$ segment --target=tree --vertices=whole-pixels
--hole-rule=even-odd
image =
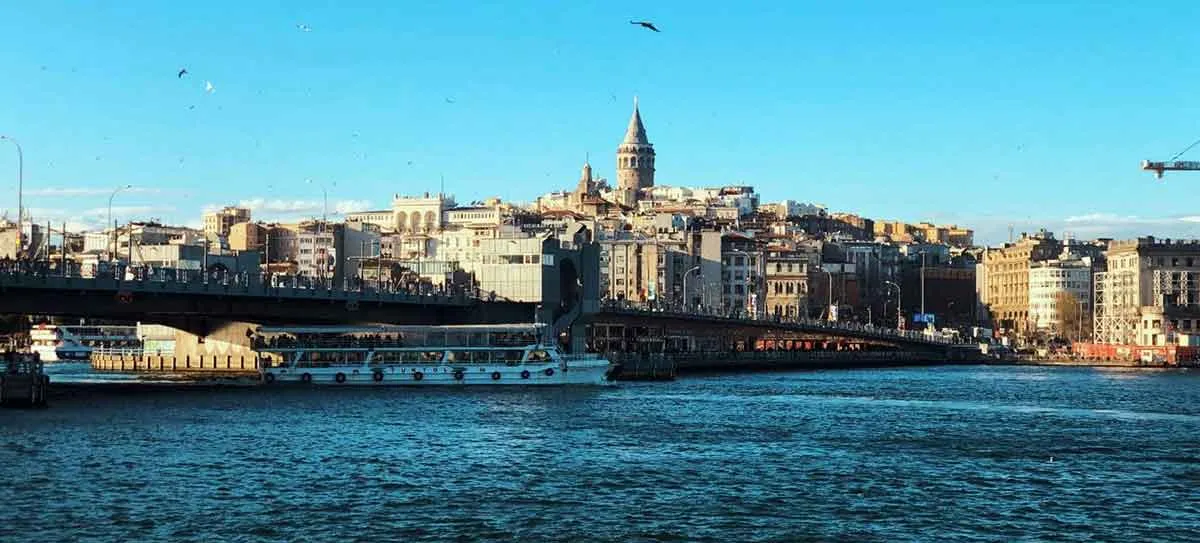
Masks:
[[[1056,294],[1054,303],[1055,311],[1058,316],[1058,336],[1073,341],[1090,341],[1092,330],[1091,316],[1088,305],[1081,304],[1079,298],[1072,293],[1063,291]]]

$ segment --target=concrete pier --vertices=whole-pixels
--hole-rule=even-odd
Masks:
[[[3,354],[3,364],[0,369],[0,406],[9,407],[39,407],[46,405],[46,396],[50,378],[44,374],[42,363],[36,354],[9,352]]]
[[[234,354],[203,354],[178,356],[171,354],[165,355],[143,354],[92,354],[91,361],[92,370],[102,372],[136,373],[201,374],[217,374],[233,376],[257,376],[259,372],[259,360],[255,354]]]

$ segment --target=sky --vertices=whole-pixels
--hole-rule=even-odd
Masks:
[[[767,202],[794,198],[874,218],[953,223],[976,228],[978,241],[993,243],[1042,227],[1079,237],[1200,236],[1195,194],[1200,172],[1169,173],[1161,182],[1138,168],[1142,159],[1166,160],[1200,138],[1199,2],[1031,2],[768,2],[496,2],[22,1],[0,0],[0,133],[18,140],[24,151],[24,203],[37,221],[94,229],[105,223],[113,189],[132,185],[112,198],[112,218],[198,225],[204,208],[249,204],[258,218],[282,220],[389,207],[392,195],[444,190],[463,202],[494,196],[525,203],[546,192],[574,186],[586,157],[599,176],[615,179],[615,153],[638,95],[647,132],[657,151],[656,184],[679,186],[753,185]],[[0,210],[16,216],[16,151],[0,140]],[[628,23],[633,19],[654,21],[659,34]],[[1182,158],[1200,160],[1200,146]]]

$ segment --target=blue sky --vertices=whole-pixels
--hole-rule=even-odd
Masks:
[[[196,224],[204,207],[248,201],[267,219],[320,215],[322,183],[334,209],[384,208],[394,193],[437,191],[440,177],[461,202],[493,195],[520,202],[574,183],[586,153],[600,176],[613,177],[613,153],[623,134],[635,93],[657,152],[658,184],[698,186],[752,183],[767,200],[798,199],[879,218],[955,222],[975,227],[985,241],[999,241],[1013,222],[1018,232],[1042,226],[1083,236],[1200,235],[1194,194],[1200,174],[1170,173],[1162,183],[1137,168],[1141,158],[1166,159],[1200,137],[1199,3],[1191,2],[1007,2],[991,7],[974,2],[673,2],[227,2],[7,2],[0,21],[0,130],[24,145],[26,202],[38,219],[100,225],[111,188],[128,183],[138,189],[117,195],[113,216]],[[0,141],[0,207],[15,216],[15,153]],[[657,34],[627,24],[633,18],[653,20],[663,31]]]

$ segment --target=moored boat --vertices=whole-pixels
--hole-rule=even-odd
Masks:
[[[43,362],[87,362],[95,349],[115,349],[131,351],[140,349],[136,326],[90,325],[58,325],[40,324],[32,327],[30,331],[30,349],[38,355]]]
[[[545,325],[385,326],[333,326],[259,327],[251,343],[259,356],[263,381],[267,383],[285,382],[338,385],[602,385],[611,384],[614,365],[598,354],[565,354],[545,338]]]

